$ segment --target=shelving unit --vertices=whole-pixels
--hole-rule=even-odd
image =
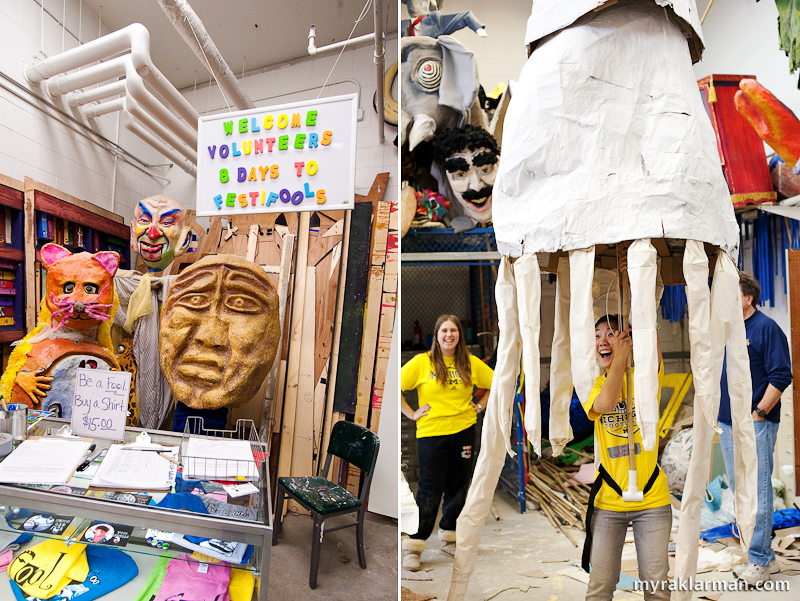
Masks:
[[[3,241],[0,245],[0,271],[13,275],[13,280],[3,278],[4,282],[13,282],[13,287],[0,289],[0,318],[10,317],[14,323],[0,324],[0,343],[8,343],[18,340],[24,336],[26,299],[26,292],[24,282],[25,275],[24,228],[24,188],[22,182],[0,175],[0,206],[3,212],[3,224],[0,229]]]

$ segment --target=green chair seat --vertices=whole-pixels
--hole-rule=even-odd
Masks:
[[[354,510],[360,507],[362,502],[347,490],[322,477],[280,477],[278,480],[281,485],[316,512],[323,515],[348,509]]]

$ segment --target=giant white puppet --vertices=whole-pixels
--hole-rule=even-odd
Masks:
[[[736,460],[738,522],[744,547],[748,546],[755,518],[755,441],[750,409],[751,388],[736,265],[739,235],[714,136],[693,75],[692,62],[701,59],[703,41],[695,0],[534,0],[525,41],[531,51],[504,120],[503,157],[494,186],[493,218],[498,248],[503,255],[496,290],[500,332],[497,366],[483,433],[482,446],[466,505],[457,524],[457,549],[448,601],[462,600],[474,565],[480,534],[509,444],[512,406],[521,357],[525,367],[526,398],[539,399],[539,365],[540,263],[557,267],[556,309],[550,380],[552,394],[550,434],[556,456],[571,439],[567,413],[573,384],[581,401],[587,398],[596,375],[592,286],[597,248],[631,242],[627,254],[630,289],[630,322],[633,328],[637,419],[646,450],[657,445],[658,402],[656,312],[657,249],[668,245],[674,258],[683,251],[682,263],[689,308],[689,332],[695,391],[695,441],[689,480],[684,492],[675,575],[683,579],[695,576],[701,500],[705,489],[719,401],[719,383],[726,346],[732,403]],[[538,403],[528,402],[525,417],[526,432],[536,454],[540,453],[540,420]],[[617,483],[624,491],[642,490],[647,476]],[[708,290],[709,258],[714,262],[713,285]]]

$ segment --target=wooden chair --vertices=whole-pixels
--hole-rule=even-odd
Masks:
[[[281,527],[283,509],[286,497],[290,497],[311,513],[313,520],[312,548],[309,584],[311,589],[316,589],[324,521],[333,516],[357,512],[357,521],[324,530],[330,532],[356,525],[356,540],[360,568],[367,569],[363,543],[364,516],[380,444],[378,437],[370,431],[352,423],[341,421],[333,425],[323,472],[324,476],[328,474],[333,456],[339,457],[365,472],[361,495],[357,497],[344,488],[335,484],[324,477],[278,477],[276,509],[272,545],[276,546]]]

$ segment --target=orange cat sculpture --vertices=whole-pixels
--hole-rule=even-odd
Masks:
[[[9,359],[8,368],[0,380],[0,394],[6,401],[26,403],[29,407],[51,411],[62,417],[71,417],[76,369],[80,367],[105,370],[119,370],[119,365],[112,349],[110,327],[119,302],[115,291],[113,277],[119,265],[119,255],[112,251],[73,254],[67,249],[55,244],[46,244],[41,250],[41,259],[47,269],[46,290],[36,328],[18,344]]]

